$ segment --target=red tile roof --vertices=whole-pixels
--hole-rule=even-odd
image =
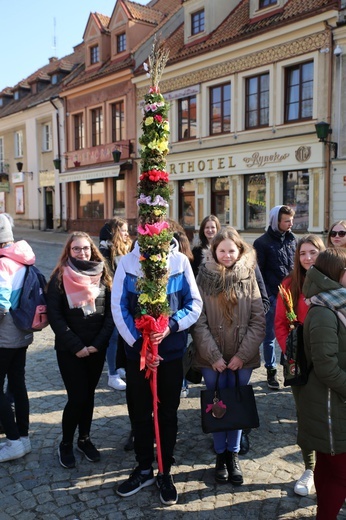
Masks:
[[[123,0],[122,3],[127,14],[129,18],[134,20],[141,21],[153,24],[158,24],[164,17],[166,14],[158,10],[149,8],[148,6],[139,4],[135,2],[128,0]]]

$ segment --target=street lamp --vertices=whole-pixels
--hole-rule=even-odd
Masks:
[[[23,163],[21,162],[17,162],[16,165],[17,169],[19,173],[28,174],[31,176],[31,180],[33,180],[33,173],[32,171],[28,172],[22,171],[23,165]]]
[[[319,142],[323,142],[326,145],[333,149],[334,153],[334,159],[338,158],[337,157],[338,149],[338,143],[327,140],[328,136],[332,133],[332,129],[330,128],[330,124],[323,121],[320,122],[316,124],[315,123],[316,134],[319,140]]]

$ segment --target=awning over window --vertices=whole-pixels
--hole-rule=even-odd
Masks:
[[[118,177],[120,172],[120,165],[116,165],[106,168],[97,168],[85,170],[81,170],[70,172],[66,172],[59,174],[59,183],[68,182],[75,182],[77,181],[97,179],[112,177]]]

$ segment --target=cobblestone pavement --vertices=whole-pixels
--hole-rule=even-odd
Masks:
[[[121,498],[114,493],[115,486],[124,480],[135,465],[133,452],[126,452],[122,449],[130,429],[124,393],[107,388],[107,373],[105,368],[96,392],[95,410],[92,431],[92,439],[101,452],[101,462],[91,464],[76,451],[76,468],[68,471],[59,465],[57,451],[61,436],[61,417],[66,398],[55,356],[51,327],[36,334],[34,344],[29,347],[27,361],[27,384],[30,401],[30,434],[33,451],[22,459],[0,464],[0,520],[16,519],[25,520],[91,520],[169,519],[282,520],[315,518],[315,493],[307,497],[299,497],[293,493],[294,483],[303,471],[300,452],[295,443],[296,423],[292,395],[287,387],[279,392],[266,389],[264,367],[253,372],[252,381],[256,395],[261,426],[250,434],[251,450],[241,460],[245,485],[234,489],[231,484],[215,484],[213,470],[215,460],[211,436],[202,434],[200,423],[199,396],[202,385],[191,385],[189,396],[181,400],[179,412],[179,433],[175,452],[176,464],[172,470],[179,495],[179,503],[168,508],[160,503],[158,489],[153,485],[128,498]],[[49,274],[66,239],[66,234],[27,232],[15,229],[15,239],[26,238],[32,245],[38,258],[36,263]],[[341,512],[338,519],[346,519],[346,514]]]

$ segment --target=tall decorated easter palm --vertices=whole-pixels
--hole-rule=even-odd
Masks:
[[[135,322],[138,329],[142,332],[143,340],[140,369],[144,369],[146,365],[146,356],[149,351],[155,359],[158,354],[158,344],[151,341],[150,334],[154,332],[162,332],[166,330],[169,321],[170,309],[167,297],[167,285],[168,277],[167,258],[172,237],[166,218],[170,191],[168,183],[169,176],[166,170],[166,156],[168,152],[169,123],[167,118],[169,106],[165,101],[159,90],[159,82],[168,58],[168,51],[155,38],[148,62],[145,66],[151,79],[149,91],[144,98],[143,118],[141,126],[142,134],[139,140],[141,147],[141,172],[138,185],[138,198],[137,202],[139,215],[138,234],[138,242],[140,250],[140,262],[143,276],[138,280],[139,299],[139,311]],[[158,464],[159,471],[163,472],[158,416],[157,369],[147,369],[146,377],[150,378],[151,387],[153,398],[153,408]]]

